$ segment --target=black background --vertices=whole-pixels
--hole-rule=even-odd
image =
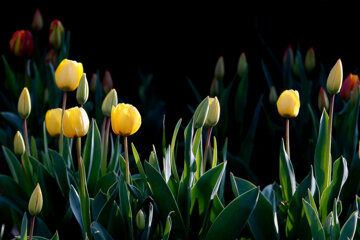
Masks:
[[[268,90],[260,63],[263,58],[270,70],[276,67],[260,39],[260,35],[280,62],[285,49],[290,43],[296,49],[300,49],[304,55],[307,49],[313,45],[317,59],[322,61],[326,69],[330,68],[338,58],[342,59],[345,75],[351,72],[356,73],[359,65],[360,47],[358,35],[360,27],[360,22],[356,13],[352,13],[351,9],[343,12],[335,6],[325,2],[299,9],[295,6],[274,11],[269,9],[265,14],[258,12],[254,14],[244,6],[206,5],[178,4],[146,4],[137,2],[132,5],[91,4],[76,6],[65,4],[51,7],[38,5],[2,7],[0,11],[0,53],[10,57],[9,42],[13,31],[23,29],[29,29],[35,9],[39,7],[44,17],[43,44],[47,44],[47,37],[50,22],[55,19],[61,20],[65,28],[71,31],[71,46],[69,58],[83,63],[85,72],[92,73],[99,69],[101,77],[106,69],[110,70],[119,95],[125,102],[138,103],[137,86],[140,82],[138,71],[154,74],[154,86],[159,97],[166,101],[166,113],[168,126],[171,130],[181,116],[186,123],[191,116],[186,104],[197,105],[195,99],[186,81],[186,76],[190,77],[204,98],[208,94],[217,59],[223,55],[225,62],[225,77],[229,82],[236,70],[237,62],[241,52],[246,52],[249,64],[249,106],[255,105],[259,95],[263,93],[267,102]],[[274,72],[272,76],[275,84],[280,86],[282,76]],[[269,183],[278,179],[271,173],[264,182]],[[277,157],[279,143],[275,141],[274,147]],[[151,143],[146,143],[149,153],[151,149]],[[274,165],[277,165],[277,158],[273,158]],[[260,131],[257,136],[262,136]]]

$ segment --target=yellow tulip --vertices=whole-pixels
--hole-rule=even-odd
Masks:
[[[130,104],[121,103],[116,106],[117,107],[112,106],[111,117],[111,122],[112,128],[114,133],[121,136],[128,136],[133,134],[139,130],[141,123],[141,116],[137,109],[133,106]]]
[[[31,112],[31,100],[29,92],[27,88],[28,87],[24,87],[22,91],[18,100],[18,112],[21,118],[23,119],[27,119]]]
[[[14,153],[17,155],[21,155],[25,153],[25,146],[23,138],[20,132],[18,130],[16,134],[14,137]]]
[[[40,186],[38,183],[32,194],[29,201],[28,207],[29,213],[33,216],[37,215],[41,212],[43,204],[43,198]]]
[[[51,109],[47,111],[45,118],[45,123],[47,131],[48,132],[50,136],[54,137],[59,135],[61,130],[61,124],[62,110],[61,108],[57,108],[55,109]]]
[[[328,92],[332,95],[334,95],[340,92],[342,86],[343,78],[343,72],[342,63],[340,59],[338,59],[338,60],[334,66],[331,70],[328,77],[327,82],[327,88]]]
[[[218,100],[217,97],[213,97],[215,98],[209,98],[209,108],[206,120],[204,126],[207,127],[212,127],[216,125],[218,123],[220,115],[220,105]]]
[[[80,82],[80,80],[83,74],[83,67],[82,63],[66,59],[64,59],[59,65],[56,70],[55,74],[55,78],[57,86],[63,91],[74,91],[78,86]]]
[[[299,95],[298,91],[294,90],[284,90],[278,99],[277,104],[277,108],[280,115],[285,118],[293,118],[297,116],[299,112],[300,106],[300,102]]]
[[[86,112],[83,108],[75,107],[65,110],[65,111],[63,119],[63,131],[64,135],[68,138],[77,138],[85,136],[87,134],[89,127],[89,120],[88,116]]]

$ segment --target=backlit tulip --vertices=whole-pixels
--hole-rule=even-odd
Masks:
[[[43,27],[43,18],[41,13],[39,9],[36,9],[36,10],[33,17],[32,25],[32,29],[34,29],[36,31],[40,31]]]
[[[312,72],[314,69],[316,65],[316,61],[314,49],[311,46],[307,52],[305,58],[305,68],[307,72]]]
[[[346,78],[343,83],[340,91],[340,95],[342,99],[346,101],[349,99],[350,95],[350,94],[353,90],[358,82],[359,82],[359,78],[358,75],[350,73]]]
[[[34,216],[38,215],[41,211],[43,206],[43,198],[41,189],[39,184],[38,183],[36,187],[34,190],[31,195],[28,206],[29,213],[33,216]]]
[[[29,57],[33,54],[34,46],[33,42],[32,35],[29,30],[19,30],[14,33],[9,43],[10,45],[10,49],[14,54],[16,56],[25,57]]]
[[[343,72],[342,63],[340,59],[338,59],[338,60],[334,66],[331,70],[328,77],[327,82],[327,88],[328,92],[332,95],[339,93],[342,85],[343,77]]]
[[[80,82],[80,80],[83,74],[83,67],[82,63],[66,59],[64,59],[59,65],[56,70],[55,74],[55,78],[57,86],[63,91],[74,91],[78,86]]]
[[[17,155],[21,155],[25,153],[25,146],[23,138],[20,132],[18,131],[17,131],[15,136],[14,137],[14,153]]]
[[[215,68],[215,77],[218,81],[222,81],[223,80],[225,71],[224,66],[224,60],[222,56],[221,55],[217,62]]]
[[[102,107],[102,111],[104,115],[110,117],[111,115],[112,108],[113,106],[117,106],[118,102],[118,98],[117,93],[115,89],[112,89],[106,96],[104,100],[103,99]]]
[[[193,115],[193,125],[195,128],[199,128],[204,126],[208,114],[209,108],[209,103],[210,101],[208,95],[198,106],[195,111]]]
[[[49,41],[50,45],[56,49],[58,49],[61,47],[63,39],[64,32],[64,28],[62,24],[59,20],[55,20],[50,23]]]
[[[298,91],[294,90],[284,90],[278,99],[277,104],[278,113],[283,117],[286,118],[293,118],[297,116],[299,112],[300,106],[300,102],[299,95]]]
[[[129,104],[122,103],[115,106],[117,107],[112,106],[111,117],[111,122],[112,128],[114,133],[121,136],[128,136],[133,134],[139,130],[141,123],[141,116],[137,109],[133,106]]]
[[[318,96],[318,107],[319,111],[321,111],[322,112],[325,107],[325,110],[328,110],[329,106],[329,100],[327,95],[323,87],[320,87],[320,88]]]
[[[18,113],[22,119],[27,119],[31,112],[31,100],[29,92],[27,88],[25,87],[22,91],[18,100]]]
[[[77,138],[85,136],[87,134],[89,127],[89,120],[88,116],[86,112],[83,108],[75,107],[73,108],[67,109],[64,114],[63,121],[63,131],[64,135],[68,138]]]
[[[220,115],[220,104],[216,96],[213,98],[209,98],[209,108],[206,120],[204,126],[207,127],[212,127],[216,125],[218,123]]]
[[[57,109],[52,109],[48,110],[45,116],[45,123],[47,131],[48,132],[50,136],[54,137],[59,135],[61,130],[61,123],[62,109],[60,108],[55,108]]]

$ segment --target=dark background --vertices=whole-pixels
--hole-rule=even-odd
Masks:
[[[197,102],[186,80],[186,76],[192,79],[203,97],[209,94],[209,89],[217,59],[223,55],[225,62],[225,81],[230,81],[236,70],[237,61],[241,53],[245,51],[249,65],[249,106],[255,105],[260,94],[264,94],[264,101],[268,100],[268,90],[260,63],[263,58],[271,72],[274,84],[280,86],[282,76],[273,70],[276,66],[265,46],[269,47],[277,59],[281,62],[284,51],[289,44],[305,53],[310,46],[314,47],[317,60],[321,60],[327,70],[341,57],[345,75],[351,72],[356,73],[359,65],[360,47],[358,35],[360,24],[358,16],[347,11],[343,12],[328,3],[319,3],[299,10],[296,6],[274,11],[269,11],[265,14],[251,14],[246,7],[222,6],[216,4],[203,6],[187,5],[151,5],[138,2],[132,6],[124,5],[115,6],[107,4],[99,5],[89,4],[75,7],[71,5],[43,6],[22,6],[2,7],[0,11],[0,53],[10,57],[9,42],[14,30],[29,29],[35,9],[39,7],[44,17],[43,44],[47,44],[47,38],[50,22],[55,19],[61,20],[65,28],[71,31],[71,46],[69,58],[83,63],[85,72],[90,74],[99,69],[101,77],[106,69],[111,72],[118,95],[126,102],[138,104],[137,86],[140,82],[138,71],[154,75],[153,86],[159,98],[165,101],[167,124],[170,133],[180,117],[184,119],[183,123],[187,123],[191,116],[188,105],[196,106]],[[264,177],[266,184],[278,179],[274,173]],[[273,145],[277,152],[273,155],[278,156],[279,140]],[[147,152],[151,151],[151,143],[146,143]],[[276,156],[272,161],[276,168],[278,160]],[[262,172],[253,166],[255,172]],[[260,131],[257,136],[262,136]]]

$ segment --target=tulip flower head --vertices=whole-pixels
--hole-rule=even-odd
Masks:
[[[79,85],[77,89],[76,96],[78,104],[82,105],[86,103],[88,99],[89,93],[89,85],[87,80],[86,75],[84,72],[83,74],[80,81]]]
[[[327,82],[327,88],[328,92],[332,95],[339,93],[342,85],[343,77],[343,72],[342,63],[340,59],[338,59],[338,60],[334,66],[331,70],[328,77]]]
[[[111,74],[108,70],[106,70],[104,75],[102,84],[104,92],[107,93],[113,88],[113,82]]]
[[[145,217],[143,211],[140,209],[137,214],[135,220],[136,225],[139,230],[143,230],[145,227]]]
[[[38,183],[36,187],[34,190],[31,195],[28,206],[29,213],[33,216],[34,216],[38,215],[41,211],[43,206],[43,198],[41,189],[39,184]]]
[[[86,112],[83,108],[75,107],[65,110],[63,120],[63,129],[64,135],[68,138],[79,138],[84,136],[87,134],[89,127],[89,120],[88,116]]]
[[[350,95],[354,88],[355,88],[356,84],[359,84],[359,79],[358,75],[350,73],[345,79],[343,83],[340,91],[340,95],[342,99],[346,101],[349,99]]]
[[[297,116],[299,112],[300,106],[300,102],[299,95],[298,91],[294,90],[286,90],[284,91],[283,91],[278,99],[277,104],[278,113],[283,117],[286,118],[293,118]]]
[[[307,52],[305,58],[305,68],[307,72],[312,72],[314,69],[316,65],[316,61],[314,49],[311,46]]]
[[[31,32],[27,30],[19,30],[14,33],[9,43],[10,45],[10,49],[14,54],[16,56],[25,57],[27,58],[31,56],[33,52],[34,48],[33,40]]]
[[[111,117],[111,113],[112,109],[113,106],[117,106],[118,102],[118,98],[117,93],[115,89],[112,89],[106,96],[102,104],[102,111],[105,116]]]
[[[50,25],[49,40],[50,45],[57,50],[58,49],[61,47],[63,39],[64,33],[64,28],[61,22],[62,21],[57,20],[53,20]]]
[[[14,137],[14,152],[15,154],[20,156],[25,153],[25,146],[23,138],[20,132],[18,131],[17,131]]]
[[[205,122],[206,121],[209,109],[209,105],[210,99],[208,95],[198,106],[195,111],[193,115],[193,125],[196,129],[204,126]]]
[[[121,136],[129,136],[137,132],[141,125],[141,116],[137,109],[133,105],[129,104],[122,103],[112,107],[111,116],[111,122],[112,128],[114,133]]]
[[[248,66],[248,65],[245,53],[242,53],[239,59],[237,69],[237,73],[240,78],[244,78],[243,77],[245,74],[247,70]]]
[[[39,9],[36,9],[36,10],[33,17],[32,25],[32,29],[34,29],[36,31],[40,31],[43,27],[43,18],[41,13]]]
[[[218,123],[220,115],[220,104],[216,96],[213,98],[209,98],[209,108],[206,120],[204,126],[207,127],[212,127],[216,125]]]
[[[80,82],[81,78],[83,74],[83,67],[82,63],[66,59],[64,59],[59,65],[56,70],[55,74],[55,78],[57,86],[63,91],[74,91],[78,86]]]
[[[217,62],[215,68],[215,77],[218,81],[222,81],[224,77],[225,70],[224,65],[224,59],[221,55]]]
[[[62,109],[60,108],[55,108],[57,109],[52,109],[48,110],[45,116],[45,124],[47,131],[48,132],[50,136],[55,137],[59,135],[61,130],[61,125]]]
[[[320,88],[318,96],[318,107],[319,111],[321,111],[322,112],[325,107],[325,110],[328,110],[329,106],[329,100],[327,95],[323,87],[320,87]]]
[[[22,91],[18,100],[18,113],[22,119],[27,119],[29,116],[31,112],[31,100],[29,92],[27,88],[25,86]]]

